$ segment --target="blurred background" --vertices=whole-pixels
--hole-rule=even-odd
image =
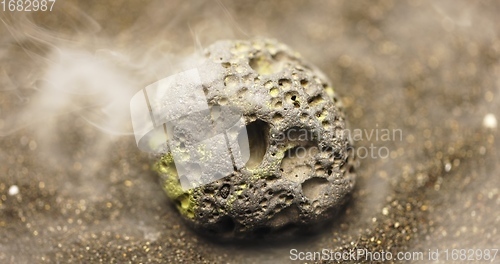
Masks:
[[[104,262],[109,263],[290,263],[290,249],[305,251],[364,249],[374,252],[426,252],[438,249],[443,261],[445,249],[492,249],[500,247],[500,168],[497,120],[500,116],[500,3],[492,0],[472,1],[379,0],[374,1],[98,1],[56,0],[51,11],[0,11],[0,263]],[[376,156],[360,159],[356,189],[341,215],[321,234],[284,243],[260,241],[247,244],[221,244],[199,236],[186,227],[158,183],[158,177],[151,169],[152,160],[137,148],[131,129],[128,105],[132,95],[147,85],[171,74],[187,69],[195,63],[191,54],[200,52],[214,41],[225,39],[249,39],[256,37],[274,38],[290,46],[327,75],[343,101],[350,129],[401,129],[402,136],[388,141],[366,136],[355,142],[358,148],[385,147],[390,151],[387,157]],[[427,263],[425,259],[412,262]]]

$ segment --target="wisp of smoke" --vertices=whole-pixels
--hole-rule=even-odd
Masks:
[[[169,11],[159,7],[162,3],[148,5],[129,27],[113,34],[105,32],[105,27],[80,9],[75,4],[60,3],[63,11],[55,24],[50,17],[34,14],[1,17],[0,70],[0,136],[7,136],[23,128],[33,128],[39,141],[44,142],[51,154],[58,156],[58,140],[56,131],[62,126],[72,126],[73,122],[67,120],[84,120],[101,131],[90,140],[100,146],[99,151],[106,150],[108,145],[120,136],[132,135],[129,106],[130,100],[133,94],[147,85],[167,76],[196,66],[200,62],[203,47],[220,38],[231,38],[235,36],[234,23],[221,5],[197,4],[193,6],[179,5],[174,7]],[[60,121],[63,116],[66,122]]]

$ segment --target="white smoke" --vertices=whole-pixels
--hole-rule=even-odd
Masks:
[[[221,5],[210,5],[200,2],[192,6],[180,5],[171,9],[159,8],[163,3],[153,3],[145,7],[138,16],[136,22],[118,32],[111,34],[104,32],[106,25],[101,25],[89,15],[80,10],[76,4],[66,3],[57,3],[63,12],[58,12],[57,22],[51,21],[51,17],[34,14],[24,14],[1,17],[0,32],[2,36],[0,43],[0,98],[4,98],[0,104],[0,136],[10,135],[23,128],[31,129],[35,131],[39,147],[45,147],[55,155],[59,156],[59,131],[61,127],[70,127],[83,119],[101,132],[81,140],[100,146],[92,155],[99,152],[106,156],[107,146],[121,136],[132,135],[129,106],[130,100],[133,94],[147,85],[170,75],[190,68],[198,64],[203,48],[219,38],[233,38],[235,31],[233,27],[234,23]]]

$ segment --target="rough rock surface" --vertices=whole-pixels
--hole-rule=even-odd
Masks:
[[[210,69],[210,81],[204,81],[204,90],[210,106],[227,105],[238,108],[244,117],[250,144],[250,158],[243,168],[235,171],[230,175],[207,185],[184,191],[180,186],[172,156],[166,153],[155,166],[160,173],[165,190],[183,216],[195,229],[224,239],[264,237],[269,238],[281,238],[298,233],[309,232],[332,218],[344,203],[353,187],[355,179],[353,150],[348,138],[342,136],[346,126],[342,106],[328,81],[322,73],[303,61],[300,55],[278,42],[271,40],[258,39],[249,41],[220,41],[207,48],[205,54],[208,58],[208,62],[219,67]]]

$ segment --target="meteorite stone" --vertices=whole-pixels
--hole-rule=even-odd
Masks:
[[[211,183],[186,190],[182,189],[172,153],[161,156],[155,167],[161,176],[162,186],[186,221],[195,229],[205,234],[223,239],[282,238],[315,230],[332,220],[347,199],[354,185],[356,163],[352,145],[345,133],[346,123],[341,103],[328,80],[319,70],[304,61],[297,52],[274,40],[257,39],[248,41],[220,41],[208,47],[205,52],[208,70],[200,70],[204,80],[203,87],[209,107],[230,106],[238,109],[243,115],[250,148],[250,157],[243,167],[237,168],[229,175]]]

